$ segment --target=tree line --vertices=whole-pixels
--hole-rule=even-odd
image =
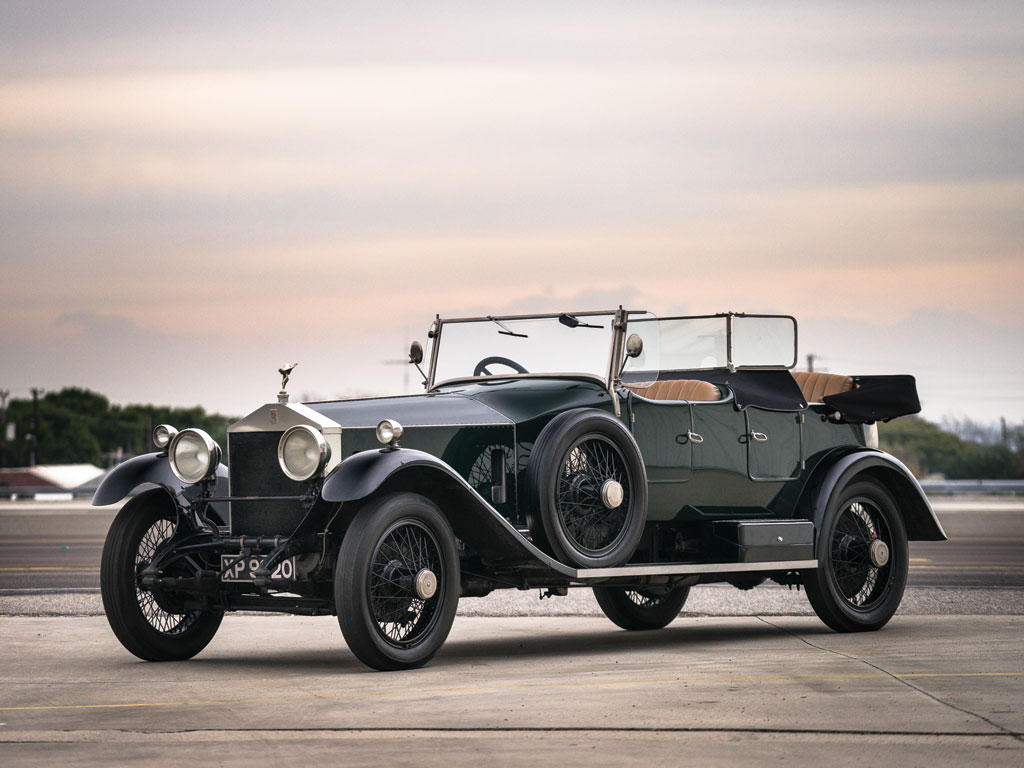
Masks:
[[[111,466],[121,459],[152,451],[152,431],[157,424],[166,423],[179,428],[197,427],[209,433],[222,447],[226,447],[226,427],[237,418],[206,412],[202,407],[174,408],[168,406],[111,404],[105,396],[83,388],[66,388],[56,392],[48,392],[35,403],[32,399],[13,399],[8,403],[4,422],[15,425],[13,442],[8,442],[4,433],[0,431],[0,443],[3,447],[0,467],[28,467],[34,458],[36,464],[90,463],[102,467]]]
[[[916,417],[904,417],[879,426],[880,447],[903,461],[918,478],[941,474],[948,479],[1024,479],[1024,425],[992,427],[967,420],[945,422],[941,426]]]
[[[0,430],[0,467],[28,467],[34,455],[37,464],[89,463],[108,467],[121,459],[152,451],[152,429],[163,422],[179,428],[197,427],[206,431],[226,449],[226,428],[236,418],[206,411],[202,407],[182,408],[148,405],[114,405],[103,395],[82,388],[67,388],[46,394],[35,403],[30,399],[13,399],[8,405],[5,421],[16,425],[14,442],[8,442]],[[919,477],[940,474],[950,479],[1024,479],[1024,425],[993,427],[966,420],[938,425],[916,417],[904,417],[879,426],[880,447],[899,458]]]

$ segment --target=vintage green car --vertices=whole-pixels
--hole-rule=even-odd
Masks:
[[[913,377],[792,372],[798,348],[793,317],[733,313],[669,318],[622,310],[434,320],[427,372],[422,345],[413,343],[409,359],[424,375],[425,394],[300,404],[289,402],[287,365],[278,398],[228,427],[226,468],[220,447],[202,430],[158,426],[153,437],[160,452],[132,458],[107,475],[92,503],[112,504],[137,491],[112,522],[102,556],[101,585],[106,616],[123,646],[145,660],[178,660],[194,656],[210,642],[226,611],[267,611],[310,615],[335,614],[353,654],[373,669],[404,669],[423,665],[438,651],[450,631],[460,598],[483,596],[498,588],[539,589],[546,595],[565,595],[569,587],[590,586],[607,617],[626,630],[656,629],[676,618],[694,584],[723,581],[745,589],[767,580],[804,587],[817,616],[837,631],[874,630],[886,624],[901,602],[908,571],[908,539],[940,540],[946,537],[917,481],[899,461],[878,450],[876,422],[920,410]]]

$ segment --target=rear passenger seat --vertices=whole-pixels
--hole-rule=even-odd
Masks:
[[[706,381],[681,379],[682,380],[665,380],[650,382],[637,382],[624,385],[627,389],[644,398],[653,400],[676,401],[684,400],[689,401],[717,401],[721,399],[721,393],[718,387]]]
[[[801,390],[805,399],[809,403],[816,403],[823,402],[822,397],[838,394],[851,390],[854,386],[853,377],[835,374],[818,372],[792,371],[793,376]]]

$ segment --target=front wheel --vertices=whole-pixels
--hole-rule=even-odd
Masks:
[[[666,626],[677,617],[688,597],[689,587],[684,586],[675,588],[651,587],[640,589],[594,586],[593,591],[596,599],[603,612],[614,623],[625,630],[645,630],[660,629]]]
[[[186,605],[187,596],[160,590],[152,591],[141,584],[141,574],[167,539],[174,534],[177,516],[174,503],[163,489],[154,489],[136,497],[124,505],[111,524],[102,552],[100,575],[102,601],[109,624],[122,645],[137,657],[151,661],[171,661],[188,659],[196,655],[212,640],[223,618],[223,611],[214,609],[197,609]],[[191,566],[184,560],[178,560],[170,576],[192,576]]]
[[[339,624],[348,645],[357,658],[368,666],[380,670],[412,669],[427,663],[441,647],[451,628],[456,613],[460,589],[459,559],[454,536],[447,520],[436,506],[424,497],[409,492],[381,497],[362,508],[352,521],[340,548],[335,577],[335,600]]]
[[[901,601],[908,575],[908,546],[904,523],[895,500],[885,488],[872,480],[853,482],[830,500],[818,539],[818,568],[804,575],[806,592],[814,611],[824,623],[836,631],[845,632],[877,630],[886,624],[896,611]]]

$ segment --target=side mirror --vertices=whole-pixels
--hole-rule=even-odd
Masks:
[[[424,388],[427,388],[428,378],[419,364],[424,360],[424,350],[420,342],[414,340],[410,345],[409,356],[409,362],[416,366],[423,379]]]
[[[418,365],[423,361],[424,355],[424,351],[422,345],[417,341],[413,341],[411,344],[409,354],[409,360],[411,364]]]
[[[634,333],[629,336],[626,341],[626,355],[630,358],[637,358],[643,352],[643,343],[642,339],[639,335]]]

